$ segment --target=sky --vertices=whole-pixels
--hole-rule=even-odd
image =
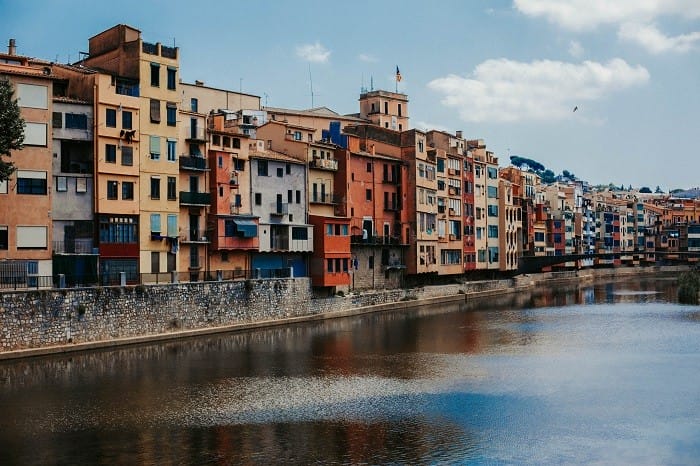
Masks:
[[[503,167],[512,155],[534,159],[559,174],[565,169],[589,183],[670,189],[700,186],[700,0],[467,0],[239,1],[178,2],[121,0],[116,2],[64,0],[60,1],[0,0],[0,40],[5,51],[8,39],[15,37],[19,54],[65,63],[77,61],[79,52],[88,50],[88,38],[119,23],[141,29],[143,40],[180,47],[180,72],[183,82],[205,81],[205,85],[258,95],[263,105],[296,109],[326,106],[341,114],[358,113],[361,88],[395,91],[397,66],[402,74],[397,90],[407,94],[411,127],[452,132],[459,130],[469,139],[484,139]]]

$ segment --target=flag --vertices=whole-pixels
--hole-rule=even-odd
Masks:
[[[402,78],[400,72],[398,65],[396,68],[396,81],[399,82],[400,82]]]

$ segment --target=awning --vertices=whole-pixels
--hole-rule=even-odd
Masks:
[[[257,236],[257,226],[256,222],[252,220],[238,219],[234,219],[234,223],[236,224],[236,229],[238,233],[241,233],[243,237],[253,238]]]

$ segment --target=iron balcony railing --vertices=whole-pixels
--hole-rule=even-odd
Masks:
[[[53,241],[52,244],[54,254],[94,254],[98,253],[94,249],[94,243],[92,239],[76,239],[69,241]]]
[[[205,171],[209,170],[206,158],[202,157],[194,156],[179,156],[179,164],[180,168],[195,171]]]
[[[211,193],[204,193],[184,191],[180,191],[180,205],[206,206],[211,204]]]

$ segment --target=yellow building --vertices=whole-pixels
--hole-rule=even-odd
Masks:
[[[138,272],[154,274],[176,270],[177,259],[178,217],[182,200],[178,201],[178,107],[180,100],[178,89],[178,49],[143,41],[139,30],[126,25],[117,25],[89,39],[89,54],[81,64],[110,74],[119,106],[105,111],[105,128],[113,127],[113,109],[121,119],[118,149],[121,153],[122,166],[126,166],[129,173],[136,171],[139,182],[133,186],[133,192],[127,192],[124,186],[125,180],[121,181],[121,199],[112,192],[106,193],[109,200],[135,201],[138,206]],[[107,182],[106,189],[119,191],[119,178]],[[124,161],[124,150],[131,148],[131,160]],[[111,213],[118,213],[124,207],[115,207]],[[111,153],[106,155],[106,159],[114,159]],[[97,106],[103,106],[101,95]],[[101,182],[97,190],[105,189]],[[102,199],[102,193],[98,192],[97,199]],[[98,213],[104,213],[103,209],[98,206]],[[123,101],[128,101],[128,110]]]

